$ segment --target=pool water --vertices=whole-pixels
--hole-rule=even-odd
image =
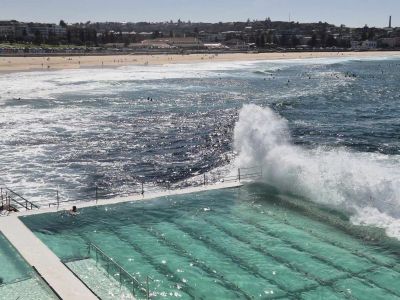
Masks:
[[[21,257],[7,240],[4,235],[0,233],[0,264],[1,268],[0,275],[0,284],[7,284],[12,283],[26,279],[31,278],[31,270]]]
[[[64,261],[92,260],[93,267],[94,256],[88,253],[87,243],[93,243],[142,283],[150,276],[149,288],[151,299],[272,299],[276,298],[307,299],[400,299],[400,272],[399,243],[384,236],[382,232],[374,228],[356,227],[349,223],[346,216],[308,202],[277,193],[265,185],[255,184],[239,188],[218,190],[184,195],[163,197],[149,201],[142,201],[81,209],[79,215],[73,216],[63,212],[23,217],[23,222]],[[146,297],[137,290],[136,294],[139,299]],[[96,278],[96,270],[91,279]],[[112,270],[110,275],[115,276]]]
[[[9,242],[4,235],[0,231],[0,299],[14,299],[25,300],[34,299],[47,300],[58,299],[44,282],[36,275],[34,271],[25,261]]]

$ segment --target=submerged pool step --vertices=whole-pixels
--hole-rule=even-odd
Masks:
[[[187,258],[192,261],[192,266],[198,267],[202,269],[210,278],[214,280],[213,283],[218,283],[225,288],[224,296],[228,296],[232,291],[236,291],[245,298],[251,299],[252,297],[242,290],[234,283],[229,281],[223,276],[215,271],[213,267],[207,264],[206,262],[199,260],[190,253],[183,248],[166,237],[165,234],[157,230],[159,224],[154,226],[156,227],[146,228],[142,226],[142,228],[148,232],[160,241],[161,241],[168,247],[174,250],[179,256],[183,256]],[[208,278],[202,277],[199,279],[203,282]],[[161,226],[164,231],[168,226]],[[238,295],[232,295],[232,297],[237,298],[240,296]]]
[[[306,233],[296,229],[289,228],[282,223],[272,223],[267,220],[260,218],[258,218],[251,213],[245,212],[235,213],[234,217],[241,222],[255,227],[269,235],[274,237],[280,240],[284,243],[295,249],[309,253],[315,258],[342,271],[356,273],[364,272],[376,266],[371,264],[368,260],[356,256],[341,248],[317,240]]]
[[[193,258],[178,255],[171,249],[163,245],[153,236],[139,226],[135,225],[125,227],[119,231],[120,236],[128,240],[137,247],[141,248],[143,252],[147,254],[152,262],[165,270],[170,277],[170,280],[175,280],[177,285],[182,286],[182,291],[186,287],[185,291],[194,299],[200,299],[206,297],[206,293],[213,291],[216,299],[240,299],[239,295],[233,290],[223,289],[222,286],[218,287],[218,281],[208,279],[207,275],[193,260]],[[199,288],[200,283],[205,285],[206,290]]]
[[[233,262],[231,258],[213,248],[210,248],[206,242],[202,239],[193,238],[191,235],[184,231],[175,224],[167,223],[162,223],[157,226],[157,230],[162,231],[165,235],[169,242],[177,245],[188,253],[193,253],[193,257],[197,259],[202,263],[209,265],[213,269],[215,273],[227,280],[239,288],[252,298],[278,298],[286,296],[286,292],[270,281],[255,274],[247,268],[243,268],[238,262]],[[219,267],[221,266],[225,267],[222,269]]]
[[[130,290],[125,286],[120,284],[118,280],[113,276],[108,273],[105,269],[92,258],[87,258],[89,259],[77,260],[66,263],[69,269],[75,273],[91,290],[95,292],[97,296],[103,300],[110,300],[119,299],[130,300],[134,300],[135,298]]]
[[[38,279],[34,277],[27,279],[23,280],[12,283],[0,285],[0,299],[9,300],[13,299],[24,300],[40,299],[41,300],[56,300],[58,299],[46,285]]]
[[[147,257],[132,247],[132,245],[127,241],[114,232],[107,233],[101,232],[97,232],[86,236],[87,239],[97,243],[107,253],[112,257],[111,253],[116,253],[118,250],[119,263],[129,272],[137,278],[137,280],[144,284],[147,276],[150,276],[152,279],[150,283],[150,292],[152,298],[163,297],[167,295],[172,295],[179,296],[183,299],[191,299],[184,291],[175,288],[175,283],[170,281],[169,277],[167,277],[156,268],[149,262]]]
[[[239,211],[244,210],[251,211],[262,218],[276,221],[300,230],[304,231],[325,243],[328,243],[334,246],[337,246],[348,251],[354,255],[367,259],[373,263],[386,267],[391,268],[398,264],[397,259],[389,254],[383,255],[375,250],[373,246],[362,244],[360,240],[349,235],[336,228],[332,225],[326,224],[292,211],[285,210],[281,207],[274,205],[270,205],[267,210],[258,206],[249,207],[247,206],[241,205],[235,208]],[[350,223],[349,226],[353,226]]]
[[[265,240],[265,235],[259,232],[255,229],[244,231],[243,227],[226,219],[222,223],[219,218],[214,218],[210,216],[204,219],[217,228],[233,238],[245,244],[254,250],[264,255],[273,259],[277,264],[284,265],[296,272],[308,278],[315,280],[321,284],[325,284],[331,281],[342,277],[346,275],[345,273],[325,264],[313,258],[306,253],[292,248],[286,247],[281,243],[270,245],[269,242],[272,239],[269,237]]]
[[[160,260],[153,256],[152,257],[151,251],[145,251],[148,249],[143,249],[142,243],[138,244],[131,241],[129,237],[125,236],[123,233],[116,230],[112,230],[112,234],[118,239],[126,245],[126,251],[130,251],[133,250],[140,254],[145,260],[147,264],[150,264],[161,276],[159,277],[161,282],[160,288],[165,289],[164,292],[160,291],[159,294],[160,296],[167,295],[172,295],[170,296],[186,299],[194,298],[194,290],[183,281],[176,276],[174,276],[174,270],[172,270]],[[166,286],[162,283],[172,283]]]
[[[296,240],[299,236],[286,236],[284,231],[281,231],[282,228],[277,227],[277,225],[267,224],[264,219],[255,221],[251,214],[244,218],[245,214],[241,213],[240,215],[236,215],[242,223],[243,221],[247,224],[250,224],[259,229],[281,240],[297,250],[311,253],[313,258],[317,258],[323,262],[349,274],[348,277],[358,277],[367,283],[376,287],[376,288],[393,295],[393,292],[382,286],[368,279],[365,275],[378,269],[380,266],[373,263],[365,264],[364,268],[357,267],[359,268],[353,272],[354,263],[352,266],[339,264],[336,259],[337,255],[334,259],[332,253],[323,248],[321,244],[313,243],[311,248],[307,239],[302,239],[308,242],[303,244]],[[360,259],[356,256],[353,256],[353,259]],[[343,251],[339,251],[343,256]],[[340,260],[344,259],[340,256]],[[334,246],[330,246],[331,249]]]
[[[284,229],[284,234],[291,231],[303,236],[303,239],[313,243],[319,246],[324,245],[340,252],[345,256],[352,257],[354,261],[361,262],[379,267],[395,268],[399,265],[396,259],[391,255],[384,255],[381,253],[382,249],[375,250],[369,245],[362,245],[357,238],[351,238],[351,241],[349,235],[342,233],[335,228],[329,227],[330,225],[324,224],[307,218],[306,220],[312,224],[307,228],[294,223],[298,221],[298,217],[289,216],[285,213],[286,217],[279,217],[272,212],[261,210],[260,212],[258,208],[252,208],[241,206],[239,210],[233,214],[240,219],[244,217],[251,218],[252,224],[256,223],[262,226],[263,225],[269,228],[279,227],[279,230]],[[325,232],[319,233],[320,228],[325,228]],[[354,270],[354,265],[349,268]],[[362,271],[359,268],[357,272]],[[343,266],[347,265],[344,262]]]
[[[221,231],[212,225],[205,223],[201,226],[201,233],[198,228],[191,226],[190,219],[189,222],[179,222],[180,228],[191,234],[193,238],[202,237],[209,245],[239,264],[240,266],[261,277],[272,282],[281,289],[291,293],[309,289],[319,285],[305,274],[300,274],[297,270],[291,269],[272,258],[250,247],[239,240],[232,237]]]
[[[347,296],[353,299],[364,299],[385,300],[399,300],[400,298],[393,294],[374,285],[369,284],[369,283],[362,279],[356,278],[348,278],[350,279],[341,280],[335,283],[335,288],[341,290]]]

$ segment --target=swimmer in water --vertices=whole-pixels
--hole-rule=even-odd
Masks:
[[[78,214],[77,207],[74,205],[70,211],[69,209],[69,213],[72,215],[77,215]]]

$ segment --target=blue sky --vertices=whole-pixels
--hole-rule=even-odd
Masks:
[[[39,21],[58,22],[61,18],[68,22],[87,21],[155,21],[176,20],[209,21],[215,22],[253,19],[264,19],[269,16],[273,20],[288,20],[290,14],[292,20],[301,22],[322,21],[327,21],[338,25],[343,24],[350,26],[377,26],[382,27],[387,26],[389,14],[393,16],[393,26],[400,26],[400,0],[196,0],[63,0],[0,0],[0,20],[16,19],[23,21]]]

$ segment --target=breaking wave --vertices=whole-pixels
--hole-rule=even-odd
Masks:
[[[254,105],[246,105],[240,110],[239,118],[234,131],[234,149],[239,153],[238,162],[240,166],[263,165],[263,180],[283,192],[298,195],[319,203],[325,204],[345,212],[351,215],[350,221],[358,225],[372,225],[385,229],[388,236],[400,238],[400,156],[386,155],[375,153],[352,152],[346,149],[331,149],[320,147],[309,149],[291,143],[288,121],[277,114],[269,108],[264,108]]]

